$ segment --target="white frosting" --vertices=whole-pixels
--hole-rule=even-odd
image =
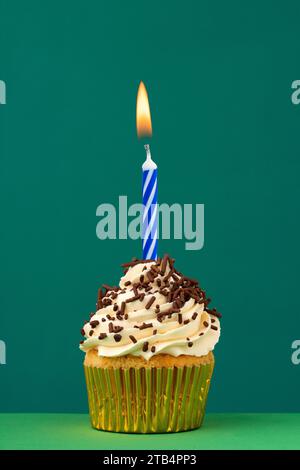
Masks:
[[[112,300],[112,304],[100,309],[91,317],[90,322],[85,324],[83,328],[86,339],[79,347],[84,351],[91,349],[97,349],[99,356],[112,357],[127,355],[141,356],[147,360],[157,354],[169,354],[173,356],[185,355],[202,356],[213,350],[220,337],[220,326],[219,319],[204,310],[204,304],[199,304],[192,298],[186,301],[179,311],[182,316],[182,323],[179,323],[178,313],[172,313],[171,317],[166,316],[159,322],[156,308],[159,304],[159,313],[167,312],[172,307],[172,303],[168,303],[166,296],[158,292],[157,278],[161,280],[161,287],[165,286],[163,279],[171,269],[168,264],[163,276],[159,274],[149,285],[152,289],[145,293],[143,301],[139,299],[125,303],[125,312],[129,318],[117,320],[113,307],[116,302],[119,307],[128,299],[134,297],[133,284],[138,283],[142,273],[147,280],[147,274],[154,263],[141,263],[129,268],[126,274],[121,279],[117,298]],[[116,332],[110,333],[108,328],[111,321],[107,317],[115,318],[112,322],[114,327],[122,326],[122,331],[116,333],[121,336],[120,342],[115,340]],[[134,326],[140,326],[144,323],[152,323],[151,327],[140,329]],[[155,300],[149,309],[145,308],[148,302],[155,295]],[[99,335],[104,333],[108,335],[103,339],[99,339]],[[132,342],[131,335],[136,339],[136,343]],[[91,326],[92,321],[100,322]],[[107,296],[110,297],[111,291],[107,291]],[[149,342],[145,351],[145,342]],[[142,288],[139,293],[146,292]],[[130,280],[130,285],[124,286]],[[171,277],[168,282],[173,283]],[[150,350],[154,346],[156,351]],[[190,321],[185,324],[186,319]],[[158,331],[153,334],[154,329]]]

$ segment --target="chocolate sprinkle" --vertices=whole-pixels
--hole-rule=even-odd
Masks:
[[[192,347],[193,346],[193,342],[188,342],[188,347]]]
[[[157,329],[154,329],[153,331],[153,335],[156,335],[157,333]]]
[[[181,324],[182,324],[182,314],[180,313],[178,313],[178,323]]]
[[[115,326],[113,331],[116,333],[118,333],[124,329],[122,326]]]
[[[150,268],[150,269],[156,277],[157,274],[158,276],[159,271],[159,267],[155,265],[152,265]]]
[[[187,324],[191,321],[188,319],[186,320],[182,323]]]
[[[211,325],[211,329],[216,330],[217,332],[218,328],[218,327],[214,325]]]
[[[144,351],[142,352],[147,352],[148,350],[149,342],[147,341],[145,342],[144,342],[142,350]]]
[[[114,340],[117,342],[120,342],[122,338],[123,337],[119,334],[115,334],[114,336]]]
[[[124,301],[121,303],[121,305],[120,312],[122,316],[125,312],[125,307],[126,305]]]
[[[138,289],[138,285],[140,284],[134,284],[133,287],[134,294],[135,296],[139,296]]]
[[[113,333],[114,331],[113,323],[110,322],[108,326],[109,328],[109,333]]]
[[[106,338],[107,336],[107,334],[105,333],[100,333],[100,335],[98,337],[99,340],[102,340]]]
[[[144,323],[139,327],[141,331],[142,330],[152,327],[153,327],[153,324],[151,323],[146,324],[148,323],[146,323]]]
[[[222,318],[222,315],[218,312],[217,311],[214,307],[213,309],[206,309],[206,311],[210,314],[219,318]]]
[[[198,314],[197,312],[194,312],[192,316],[192,319],[195,320],[197,318]]]
[[[118,305],[116,304],[114,304],[113,309],[113,311],[117,311],[118,309]]]
[[[131,285],[131,280],[130,282],[129,280],[125,282],[124,285],[127,286]]]
[[[99,288],[98,291],[98,297],[96,307],[97,305],[97,310],[101,309],[103,307],[102,302],[102,298],[103,294],[102,292],[102,288]]]
[[[203,325],[206,327],[210,326],[209,325],[209,323],[205,321],[204,320]]]
[[[82,336],[85,336],[85,332],[83,328],[82,327],[81,331],[80,331]]]
[[[89,336],[92,336],[94,332],[95,331],[91,330],[90,329]]]
[[[155,346],[152,346],[151,348],[151,352],[154,353],[156,349]]]
[[[137,343],[137,342],[136,338],[132,335],[129,335],[129,337],[133,343]]]
[[[106,284],[103,284],[102,287],[107,291],[105,292],[112,291],[114,288],[113,287]]]
[[[95,328],[98,324],[99,326],[99,321],[97,320],[92,320],[94,321],[90,321],[90,324],[92,328]]]
[[[161,267],[161,275],[164,276],[166,269],[167,264],[169,257],[167,254],[165,254],[162,260]]]
[[[171,269],[167,275],[163,278],[163,281],[166,283],[170,278],[173,274],[174,270]]]
[[[152,296],[148,302],[147,303],[145,307],[145,309],[150,309],[151,306],[154,302],[156,298],[154,297],[156,296]]]

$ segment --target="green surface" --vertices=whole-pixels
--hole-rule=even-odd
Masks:
[[[169,434],[149,435],[108,433],[95,430],[90,427],[89,416],[81,414],[0,414],[0,449],[102,449],[106,450],[115,449],[168,449],[172,450],[181,449],[185,450],[192,449],[300,449],[300,414],[207,414],[203,428],[189,432]]]
[[[149,93],[153,125],[152,153],[159,170],[159,199],[161,203],[205,203],[205,245],[202,251],[185,251],[183,240],[159,241],[159,253],[166,251],[176,258],[178,269],[193,278],[198,278],[216,307],[223,313],[221,342],[216,349],[216,367],[208,402],[208,411],[233,412],[299,412],[300,367],[291,363],[291,343],[299,338],[300,196],[300,107],[291,103],[292,81],[300,79],[300,0],[163,0],[0,0],[0,78],[7,84],[7,104],[0,107],[0,189],[1,211],[0,249],[0,339],[7,344],[7,364],[0,367],[1,412],[88,412],[82,365],[83,355],[78,350],[82,323],[94,308],[98,286],[102,283],[116,284],[121,273],[119,264],[141,254],[141,240],[118,240],[100,241],[96,236],[96,207],[103,202],[117,204],[119,195],[128,195],[128,204],[141,201],[141,165],[145,157],[142,143],[136,138],[135,119],[136,92],[140,79],[144,80]]]

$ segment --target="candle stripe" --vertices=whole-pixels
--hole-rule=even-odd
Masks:
[[[157,239],[153,238],[154,239],[149,238],[147,241],[145,248],[143,250],[143,255],[145,252],[147,256],[148,257],[144,259],[156,259],[157,255],[156,255]]]
[[[148,201],[150,200],[153,189],[157,182],[157,170],[152,170],[152,175],[143,195],[143,199],[144,201]],[[147,180],[147,177],[146,178]]]
[[[145,218],[143,218],[143,239],[148,239],[150,235],[152,239],[153,238],[152,236],[154,232],[155,228],[155,225],[157,225],[157,205],[158,204],[154,203],[143,209],[148,212]]]
[[[143,196],[144,196],[149,184],[151,178],[153,174],[153,170],[149,170],[146,177],[144,182],[143,185]]]
[[[143,249],[145,245],[147,240],[148,239],[150,234],[153,235],[154,231],[157,230],[156,218],[157,216],[157,204],[154,204],[152,209],[151,207],[151,218],[149,223],[146,229],[144,236],[143,245]],[[150,237],[153,238],[153,237],[154,236]]]
[[[146,204],[144,203],[143,222],[145,221],[147,216],[148,216],[148,220],[150,218],[150,214],[149,211],[151,208],[152,204],[156,204],[157,200],[157,181],[155,181],[155,182],[150,195],[148,199],[146,200]]]
[[[157,258],[157,255],[154,255],[154,253],[157,253],[157,229],[154,236],[152,243],[148,252],[148,259]]]

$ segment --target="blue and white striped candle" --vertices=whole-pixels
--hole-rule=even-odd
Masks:
[[[146,153],[146,160],[142,166],[143,174],[143,209],[142,228],[143,250],[143,259],[157,259],[157,244],[158,217],[157,194],[158,190],[157,185],[157,166],[151,157],[150,149],[149,145],[145,145]]]
[[[143,174],[143,195],[142,199],[143,203],[142,230],[143,254],[143,259],[157,259],[158,216],[157,195],[157,166],[151,158],[150,148],[148,144],[144,146],[146,151],[146,160],[142,166]],[[152,128],[150,108],[147,91],[143,82],[141,81],[138,88],[136,114],[137,133],[139,138],[150,137],[152,136]]]

